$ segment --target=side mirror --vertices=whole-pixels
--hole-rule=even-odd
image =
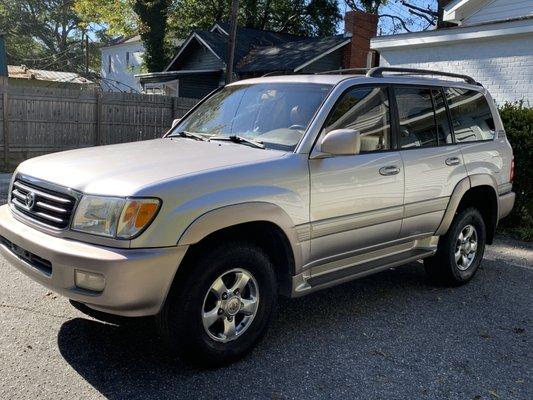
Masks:
[[[173,120],[172,124],[171,129],[178,125],[180,123],[181,119],[182,118],[177,118]]]
[[[321,142],[321,152],[333,155],[355,155],[360,152],[361,144],[361,139],[358,131],[351,129],[338,129],[328,132]]]

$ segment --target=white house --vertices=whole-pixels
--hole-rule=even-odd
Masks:
[[[470,75],[486,87],[499,104],[508,101],[526,100],[533,107],[533,0],[453,0],[444,8],[444,20],[458,25],[454,27],[428,31],[376,37],[371,40],[371,48],[380,53],[380,64],[414,68],[433,69]]]
[[[103,90],[118,91],[136,91],[141,92],[142,89],[137,78],[133,76],[140,73],[143,59],[144,47],[139,35],[121,39],[110,45],[101,48],[101,86]]]

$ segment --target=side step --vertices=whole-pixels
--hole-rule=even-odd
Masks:
[[[337,281],[346,281],[361,277],[384,270],[400,265],[415,261],[432,255],[434,254],[435,250],[421,249],[413,249],[408,251],[395,254],[385,257],[358,264],[318,275],[307,279],[307,283],[312,287],[320,286],[326,284]]]

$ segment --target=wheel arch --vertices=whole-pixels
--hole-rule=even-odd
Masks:
[[[498,220],[498,201],[497,182],[490,174],[476,174],[465,178],[458,183],[453,192],[441,223],[434,235],[444,235],[448,230],[456,214],[463,209],[470,206],[477,208],[481,213],[485,221],[487,232],[487,243],[491,244],[494,237]]]
[[[298,232],[289,216],[278,206],[271,203],[261,202],[254,202],[227,206],[212,210],[202,215],[192,222],[178,240],[178,245],[188,246],[187,252],[184,263],[198,251],[218,241],[237,238],[257,244],[267,252],[275,265],[282,294],[289,294],[291,278],[302,261],[302,252]]]

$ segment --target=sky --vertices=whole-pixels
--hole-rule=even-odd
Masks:
[[[380,14],[389,14],[401,16],[405,21],[410,19],[414,22],[411,25],[411,30],[416,31],[424,30],[428,24],[422,19],[409,13],[408,8],[402,5],[400,0],[389,0],[389,3],[385,6],[380,7]],[[393,21],[389,18],[380,18],[378,33],[384,35],[393,33]],[[436,10],[436,6],[437,0],[407,0],[411,4],[423,8],[431,7],[431,8]],[[339,2],[341,14],[343,14],[348,10],[343,1]],[[339,31],[343,31],[343,24],[341,24]],[[405,30],[401,29],[395,33],[405,32]]]

